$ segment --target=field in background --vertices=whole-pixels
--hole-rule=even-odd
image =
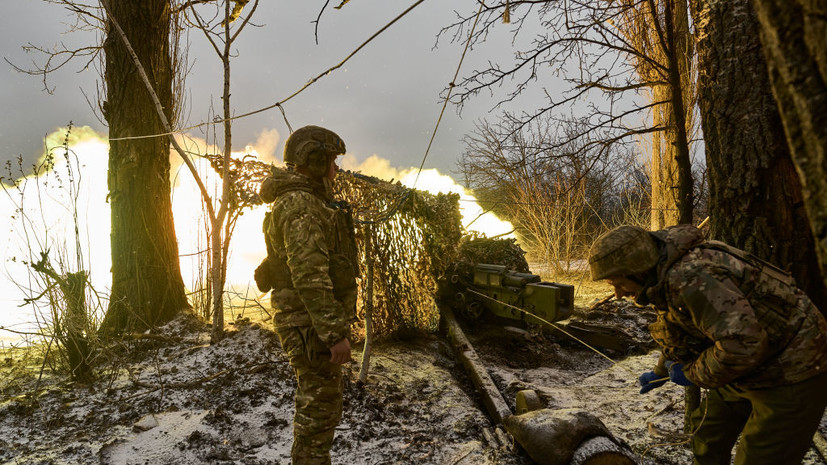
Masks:
[[[589,271],[584,261],[575,265],[575,270],[568,273],[561,274],[552,272],[550,266],[540,263],[529,262],[529,267],[532,273],[537,274],[545,281],[556,282],[575,286],[575,307],[587,307],[594,302],[601,299],[613,293],[613,288],[604,281],[597,282],[593,282],[590,277]]]

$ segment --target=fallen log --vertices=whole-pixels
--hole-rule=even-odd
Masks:
[[[473,347],[467,339],[451,309],[446,306],[441,308],[442,315],[446,324],[449,338],[458,356],[482,398],[485,407],[489,415],[495,424],[502,424],[504,418],[511,415],[511,411]]]

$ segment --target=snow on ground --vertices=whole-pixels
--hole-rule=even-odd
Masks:
[[[18,361],[7,359],[0,378],[0,464],[288,464],[292,436],[294,377],[269,324],[236,320],[222,342],[209,345],[209,327],[191,316],[178,318],[158,332],[129,342],[129,350],[115,348],[109,353],[108,370],[91,386],[75,386],[48,375],[41,382],[42,391],[33,398],[25,396],[32,388],[3,375],[13,372]],[[440,335],[422,335],[412,340],[383,342],[374,348],[367,384],[357,384],[359,364],[346,366],[345,411],[333,448],[334,464],[526,465],[532,463],[525,454],[491,442],[492,425],[481,409],[481,403],[445,340]],[[519,331],[506,331],[482,324],[468,326],[468,334],[512,408],[517,390],[534,388],[548,408],[585,408],[598,416],[618,438],[627,442],[649,464],[691,464],[691,457],[686,445],[661,445],[681,441],[682,395],[680,388],[668,385],[647,395],[638,395],[637,374],[650,368],[656,354],[612,355],[617,364],[579,345]],[[811,451],[806,464],[823,463]]]
[[[288,464],[292,430],[294,378],[270,326],[238,321],[226,339],[215,345],[208,344],[209,328],[191,317],[175,320],[155,337],[134,342],[129,353],[112,354],[118,366],[91,386],[51,385],[34,399],[19,396],[0,404],[0,464],[204,464]],[[527,464],[525,458],[492,449],[483,443],[481,430],[489,425],[487,417],[479,410],[448,345],[436,336],[425,335],[415,341],[380,344],[375,349],[370,375],[364,387],[356,384],[358,365],[347,365],[345,413],[332,451],[337,463],[370,464],[444,464]]]

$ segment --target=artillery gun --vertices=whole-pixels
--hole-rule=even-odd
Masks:
[[[476,320],[486,315],[509,320],[517,320],[536,325],[563,320],[571,316],[574,304],[574,287],[570,285],[543,281],[539,275],[508,270],[505,265],[489,264],[474,264],[470,271],[453,273],[447,279],[439,283],[439,296],[464,318],[468,320]]]
[[[539,275],[509,269],[504,265],[481,263],[473,264],[457,263],[447,277],[438,282],[438,297],[442,304],[448,306],[462,319],[472,322],[485,319],[495,320],[504,326],[517,323],[532,327],[565,341],[571,341],[623,353],[630,353],[647,349],[650,341],[639,341],[618,327],[569,319],[574,314],[574,285],[543,281]]]
[[[515,412],[511,409],[454,315],[454,311],[467,320],[492,320],[505,325],[518,322],[554,333],[562,331],[566,338],[576,333],[591,343],[617,349],[623,348],[623,344],[609,328],[568,321],[574,310],[574,287],[570,285],[543,281],[539,275],[511,270],[506,265],[455,263],[450,274],[438,282],[438,294],[442,315],[449,338],[459,359],[476,388],[495,427],[496,434],[489,433],[489,443],[510,444],[509,434],[536,463],[543,465],[596,465],[600,464],[635,465],[639,463],[632,452],[624,442],[615,438],[597,416],[583,409],[560,409],[544,408],[537,391],[523,390],[517,393]]]

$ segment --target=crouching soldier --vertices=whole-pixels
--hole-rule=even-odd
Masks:
[[[716,241],[704,241],[701,231],[691,226],[678,226],[654,232],[631,226],[620,226],[600,236],[591,247],[589,262],[593,280],[607,280],[614,288],[617,297],[632,296],[641,305],[653,304],[657,311],[657,321],[648,328],[662,350],[661,359],[653,371],[641,375],[641,394],[664,384],[665,376],[681,385],[695,384],[709,390],[701,405],[691,416],[695,431],[692,444],[695,464],[729,464],[732,447],[741,435],[735,455],[736,465],[800,464],[827,405],[827,321],[787,273],[741,250]]]
[[[256,281],[262,291],[272,290],[271,296],[276,332],[295,372],[297,386],[295,395],[294,438],[291,454],[293,465],[331,464],[330,452],[335,430],[342,416],[342,364],[351,360],[350,325],[355,319],[357,262],[352,220],[349,209],[333,201],[330,187],[338,168],[335,162],[337,156],[345,153],[345,143],[333,132],[317,126],[306,126],[295,131],[286,142],[283,156],[288,170],[276,170],[262,185],[260,196],[266,202],[274,202],[272,210],[265,218],[264,230],[268,256],[256,271]]]

